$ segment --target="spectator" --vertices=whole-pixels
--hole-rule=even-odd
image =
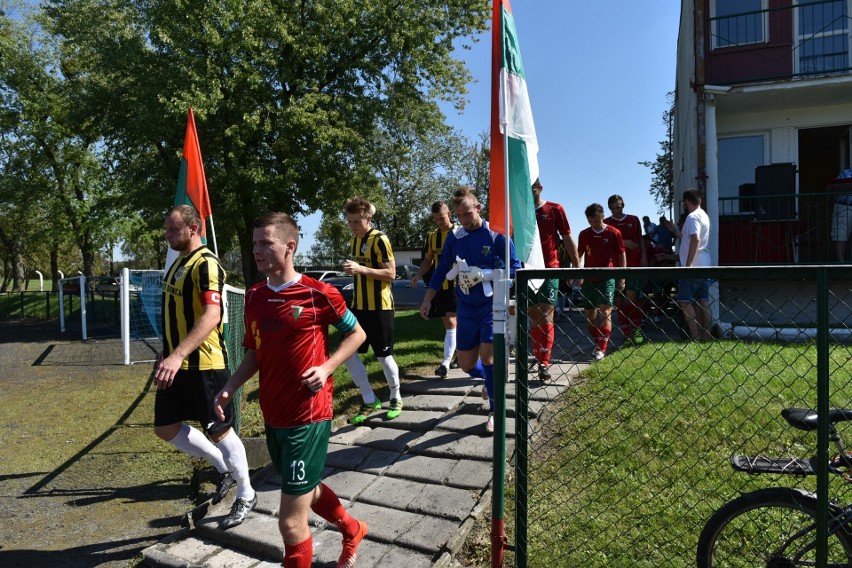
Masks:
[[[689,189],[683,193],[683,204],[687,214],[680,237],[679,258],[682,267],[705,267],[711,265],[709,242],[711,231],[709,218],[701,207],[701,195],[696,189]],[[684,314],[689,334],[692,339],[699,341],[712,339],[711,332],[711,316],[709,306],[709,279],[703,278],[691,279],[683,278],[678,281],[677,301]]]
[[[656,243],[656,239],[657,225],[653,224],[648,216],[643,216],[642,219],[645,235],[645,236],[649,237],[652,241]]]
[[[841,194],[835,196],[834,205],[832,215],[832,239],[835,243],[835,252],[837,262],[846,262],[846,251],[847,243],[852,232],[852,194]],[[845,169],[838,177],[838,179],[845,179],[852,178],[852,169]]]
[[[656,244],[663,248],[665,253],[671,253],[673,249],[676,234],[678,230],[674,224],[663,216],[661,216],[655,232],[656,238],[655,237]]]

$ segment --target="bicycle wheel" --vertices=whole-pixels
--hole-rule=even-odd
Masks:
[[[774,488],[760,490],[746,494],[726,504],[713,515],[703,529],[698,542],[697,559],[697,568],[724,568],[743,567],[788,568],[799,566],[816,566],[816,499],[811,495],[791,488]],[[828,547],[828,567],[852,567],[852,542],[844,530],[831,530],[831,518],[837,518],[840,511],[834,506],[830,512]]]

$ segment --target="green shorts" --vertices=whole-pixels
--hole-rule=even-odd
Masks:
[[[583,301],[583,308],[588,309],[592,309],[597,308],[601,305],[607,305],[612,306],[614,302],[615,286],[615,279],[608,279],[594,282],[584,281],[581,290]]]
[[[644,288],[644,281],[638,278],[634,277],[630,277],[625,279],[625,291],[633,291],[637,292],[637,298],[640,297]]]
[[[544,279],[542,284],[538,290],[529,296],[529,303],[532,305],[547,304],[552,305],[556,305],[558,300],[559,286],[559,279]]]
[[[281,477],[281,492],[290,495],[302,495],[311,491],[320,484],[325,464],[332,421],[328,420],[300,426],[285,428],[277,428],[266,425],[267,447],[273,464]]]

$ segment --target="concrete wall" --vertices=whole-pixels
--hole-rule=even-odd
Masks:
[[[780,281],[753,281],[739,282],[728,280],[720,282],[720,306],[719,321],[736,325],[747,325],[760,327],[787,326],[814,327],[817,318],[816,291],[816,282]],[[830,325],[852,325],[852,281],[837,281],[830,284],[829,303]]]

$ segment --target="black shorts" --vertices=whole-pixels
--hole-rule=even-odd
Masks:
[[[437,317],[443,317],[449,314],[456,314],[456,297],[455,290],[453,289],[446,290],[441,288],[431,302],[431,307],[428,315],[430,318]]]
[[[369,347],[372,346],[375,357],[386,357],[393,354],[394,332],[394,310],[362,310],[355,309],[351,310],[366,333],[366,339],[357,350],[361,354],[367,353]]]
[[[155,392],[154,426],[164,426],[191,420],[198,421],[206,433],[215,433],[225,431],[233,425],[233,404],[229,404],[225,409],[225,421],[220,421],[213,410],[213,403],[218,392],[224,387],[230,376],[229,369],[203,371],[193,370],[180,370],[176,373],[172,386]]]

